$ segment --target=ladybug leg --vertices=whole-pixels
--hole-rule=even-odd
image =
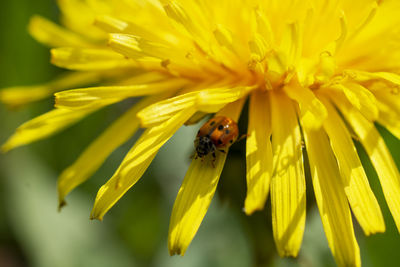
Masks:
[[[213,160],[212,158],[211,164],[212,163],[213,168],[215,168],[216,155],[214,150],[212,153]]]
[[[242,134],[235,142],[235,143],[240,141],[249,136],[249,134]]]

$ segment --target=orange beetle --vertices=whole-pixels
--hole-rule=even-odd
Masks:
[[[215,161],[216,156],[215,151],[217,150],[222,152],[226,152],[225,149],[229,147],[237,140],[239,133],[238,125],[233,119],[223,116],[217,116],[212,118],[203,125],[198,132],[195,142],[196,156],[202,158],[211,153]]]

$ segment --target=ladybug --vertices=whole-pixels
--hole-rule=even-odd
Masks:
[[[226,149],[230,147],[237,140],[239,133],[238,125],[233,119],[223,116],[217,116],[212,118],[203,125],[199,130],[196,137],[195,144],[196,154],[196,158],[203,158],[209,154],[212,154],[214,161],[216,157],[216,150],[226,153]]]

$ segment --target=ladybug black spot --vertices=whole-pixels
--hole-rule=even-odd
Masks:
[[[215,121],[212,121],[210,124],[210,126],[213,126],[215,123]]]
[[[232,144],[233,142],[233,140],[228,141]]]
[[[228,134],[231,132],[227,129],[226,131],[225,129],[225,133]]]
[[[219,138],[218,143],[219,145],[223,144],[222,140],[220,139]]]
[[[219,131],[222,131],[224,127],[223,125],[219,125],[218,128]]]

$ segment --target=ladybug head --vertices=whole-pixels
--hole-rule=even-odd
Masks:
[[[210,153],[215,151],[215,146],[214,144],[208,135],[204,136],[199,136],[196,140],[195,144],[196,150],[196,152],[199,157],[203,157]]]

